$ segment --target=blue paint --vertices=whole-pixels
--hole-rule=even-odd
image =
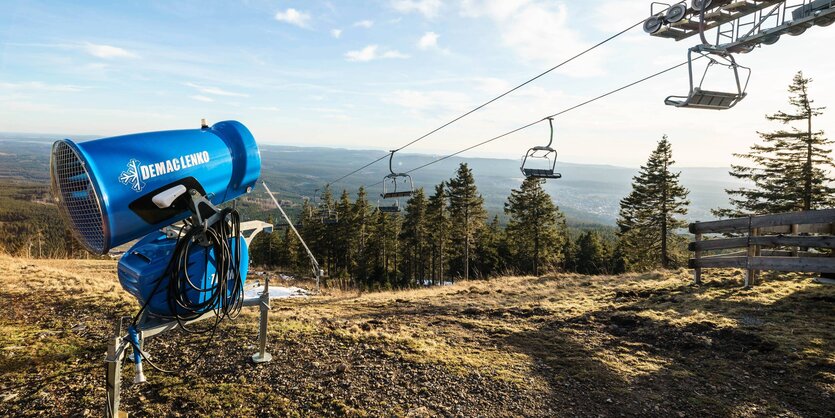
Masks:
[[[147,308],[150,313],[162,316],[173,316],[168,303],[168,288],[169,276],[164,274],[178,240],[169,238],[161,233],[152,233],[135,244],[120,260],[118,266],[118,276],[123,289],[138,299],[140,306],[150,299]],[[196,287],[210,290],[216,270],[214,258],[214,251],[195,244],[191,249],[189,256],[190,263],[188,269],[189,276]],[[242,288],[245,283],[248,267],[248,249],[245,240],[240,237],[241,250],[240,279]],[[191,289],[187,292],[189,300],[196,302],[205,302],[209,297],[211,292]],[[231,237],[229,246],[235,254],[235,239]]]
[[[186,218],[191,213],[181,210],[164,219],[150,223],[130,209],[129,205],[176,182],[191,177],[203,188],[208,199],[217,205],[238,197],[254,186],[260,174],[261,162],[259,149],[250,131],[238,121],[224,121],[203,129],[179,130],[134,134],[76,143],[68,139],[61,140],[76,151],[90,175],[94,190],[78,190],[71,193],[69,199],[84,199],[92,192],[96,192],[103,214],[104,243],[103,252]]]

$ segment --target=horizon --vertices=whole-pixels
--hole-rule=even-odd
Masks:
[[[32,135],[37,136],[31,139],[41,139],[45,142],[53,141],[59,139],[76,139],[82,142],[107,137],[102,135],[83,135],[61,134],[34,132],[12,132],[0,131],[0,141],[9,140],[14,140],[17,138],[6,137],[6,135]],[[388,153],[389,151],[382,149],[358,148],[353,148],[345,146],[313,146],[288,143],[262,142],[256,139],[260,146],[270,146],[305,149],[319,149],[375,152]],[[577,161],[562,161],[558,159],[557,164],[609,167],[627,169],[636,169],[641,168],[631,166],[603,163],[596,163]],[[475,159],[482,160],[490,160],[515,161],[516,159],[508,157],[483,155],[475,154],[468,156],[459,156],[456,158],[471,160]],[[694,166],[676,165],[677,168],[684,169],[716,169],[729,170],[731,166]],[[421,152],[412,152],[404,151],[401,155],[418,156],[435,156],[440,155],[437,153]],[[56,137],[54,140],[48,137]]]

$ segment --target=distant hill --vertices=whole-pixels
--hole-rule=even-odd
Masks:
[[[261,144],[263,178],[282,199],[299,202],[305,197],[312,197],[315,189],[386,153],[379,150],[356,150],[310,147],[297,147]],[[629,192],[632,177],[637,173],[637,168],[572,163],[560,161],[558,167],[564,178],[548,181],[546,188],[573,224],[590,223],[612,225],[616,219],[620,199]],[[504,203],[511,189],[519,186],[522,180],[518,160],[482,158],[451,158],[413,173],[416,187],[424,187],[429,194],[436,184],[451,177],[460,162],[467,162],[473,171],[489,212],[501,215]],[[0,133],[0,178],[10,178],[42,182],[48,182],[49,146],[56,138],[76,136]],[[682,183],[691,191],[689,220],[705,220],[711,218],[710,209],[726,204],[727,200],[724,189],[736,186],[737,182],[729,176],[726,168],[680,167]],[[335,196],[344,189],[354,194],[359,186],[377,184],[388,171],[386,159],[332,186]],[[407,154],[397,155],[395,171],[405,171],[434,160],[437,155]],[[380,185],[368,189],[373,201],[380,194]],[[259,187],[254,197],[264,197]]]

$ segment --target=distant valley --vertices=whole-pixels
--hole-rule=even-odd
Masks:
[[[298,203],[305,197],[313,197],[314,190],[384,154],[384,151],[335,149],[331,148],[301,147],[261,144],[262,164],[262,177],[283,199]],[[572,163],[559,161],[557,166],[564,178],[548,181],[546,188],[572,224],[598,224],[613,225],[617,215],[620,200],[629,192],[632,178],[637,172],[637,168]],[[484,195],[486,208],[493,214],[502,215],[503,205],[511,189],[518,187],[522,179],[518,160],[479,158],[451,158],[413,173],[415,187],[424,187],[429,194],[436,184],[451,177],[460,162],[465,162],[472,168],[480,191]],[[49,151],[51,143],[62,135],[45,135],[0,133],[0,178],[26,180],[36,182],[48,182]],[[729,176],[726,168],[680,167],[682,183],[690,190],[691,205],[687,220],[705,220],[711,218],[710,209],[727,204],[725,189],[738,186],[738,182]],[[353,195],[360,186],[377,184],[388,171],[388,161],[384,160],[331,187],[337,198],[343,188]],[[397,157],[397,171],[405,171],[434,160],[438,156],[417,154],[404,154]],[[380,185],[367,189],[373,204],[381,190]],[[67,136],[87,140],[92,137]],[[258,189],[254,197],[264,197]]]

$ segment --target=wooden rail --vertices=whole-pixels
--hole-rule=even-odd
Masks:
[[[689,230],[696,238],[687,247],[695,254],[689,261],[689,266],[694,269],[694,281],[700,284],[702,268],[741,268],[746,270],[745,286],[752,286],[760,270],[831,273],[835,271],[835,257],[818,249],[835,249],[835,209],[824,210],[795,212],[754,216],[706,222],[697,222],[689,225]],[[736,252],[727,252],[705,256],[705,252],[726,250],[743,249]],[[706,239],[705,234],[726,234],[712,239]],[[736,235],[729,238],[728,234]]]

